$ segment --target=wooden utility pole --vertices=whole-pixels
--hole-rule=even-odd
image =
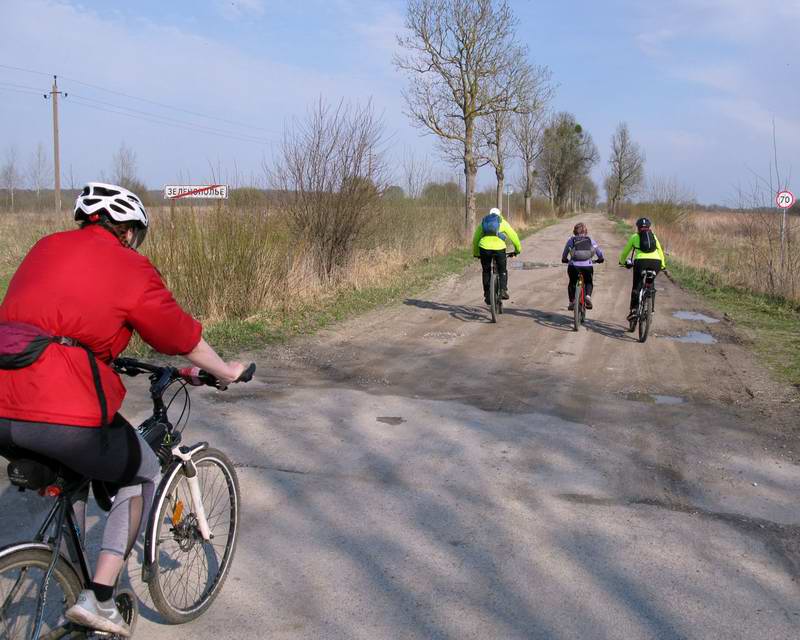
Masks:
[[[54,190],[56,211],[61,211],[61,185],[60,166],[59,143],[58,114],[58,97],[62,93],[58,90],[57,81],[57,76],[53,75],[54,79],[51,91],[49,94],[52,98],[53,128],[54,156]],[[65,98],[67,93],[63,93]],[[44,98],[48,98],[47,93]]]

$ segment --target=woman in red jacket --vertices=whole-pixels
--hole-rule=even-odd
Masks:
[[[106,523],[101,551],[90,590],[82,592],[76,604],[67,612],[68,619],[96,629],[128,636],[129,632],[114,603],[112,593],[121,568],[138,535],[143,513],[148,514],[160,474],[158,459],[138,433],[118,412],[125,394],[124,385],[109,364],[126,348],[134,330],[159,353],[186,356],[193,364],[230,383],[238,378],[245,369],[240,362],[224,362],[202,337],[202,325],[179,307],[151,262],[135,250],[146,237],[148,214],[138,197],[122,187],[90,182],[78,197],[74,214],[81,228],[44,237],[27,254],[12,279],[0,308],[0,323],[25,323],[39,328],[52,335],[68,337],[91,350],[98,365],[94,373],[85,349],[65,344],[51,344],[34,363],[24,368],[0,371],[0,447],[20,447],[50,458],[87,477],[122,485]]]

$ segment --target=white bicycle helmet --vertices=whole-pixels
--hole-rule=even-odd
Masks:
[[[106,215],[116,223],[133,222],[134,236],[130,246],[136,249],[141,245],[145,238],[149,222],[147,213],[140,199],[130,191],[122,187],[116,185],[94,182],[90,182],[84,188],[76,201],[74,212],[75,221],[90,220],[98,220],[101,215]]]
[[[501,210],[499,208],[493,207],[495,208],[491,208],[489,212],[489,215],[496,214],[494,215],[502,216]]]

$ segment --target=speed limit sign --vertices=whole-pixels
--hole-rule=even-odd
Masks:
[[[795,201],[795,196],[789,190],[785,190],[778,193],[776,197],[776,203],[779,208],[785,209],[789,209],[794,205]]]

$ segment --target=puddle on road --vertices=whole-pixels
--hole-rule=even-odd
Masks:
[[[385,416],[381,417],[377,417],[376,420],[378,422],[395,426],[406,422],[404,418],[395,416]]]
[[[676,396],[664,395],[656,394],[652,394],[655,404],[666,405],[673,405],[682,404],[686,402],[684,398]]]
[[[515,262],[509,262],[508,268],[514,270],[529,270],[547,268],[558,267],[562,266],[560,264],[528,261],[519,261]]]
[[[718,342],[710,333],[698,331],[691,331],[683,336],[664,336],[666,339],[684,343],[703,344],[709,345]]]
[[[720,320],[698,312],[682,311],[675,311],[672,315],[679,319],[686,320],[703,322],[707,324],[714,324],[720,322]]]
[[[438,331],[436,332],[429,332],[424,334],[422,338],[435,339],[452,339],[464,336],[460,333],[449,331]]]
[[[686,399],[682,397],[669,395],[657,394],[652,394],[637,392],[624,393],[623,396],[626,400],[644,402],[661,405],[677,405],[686,403]]]

